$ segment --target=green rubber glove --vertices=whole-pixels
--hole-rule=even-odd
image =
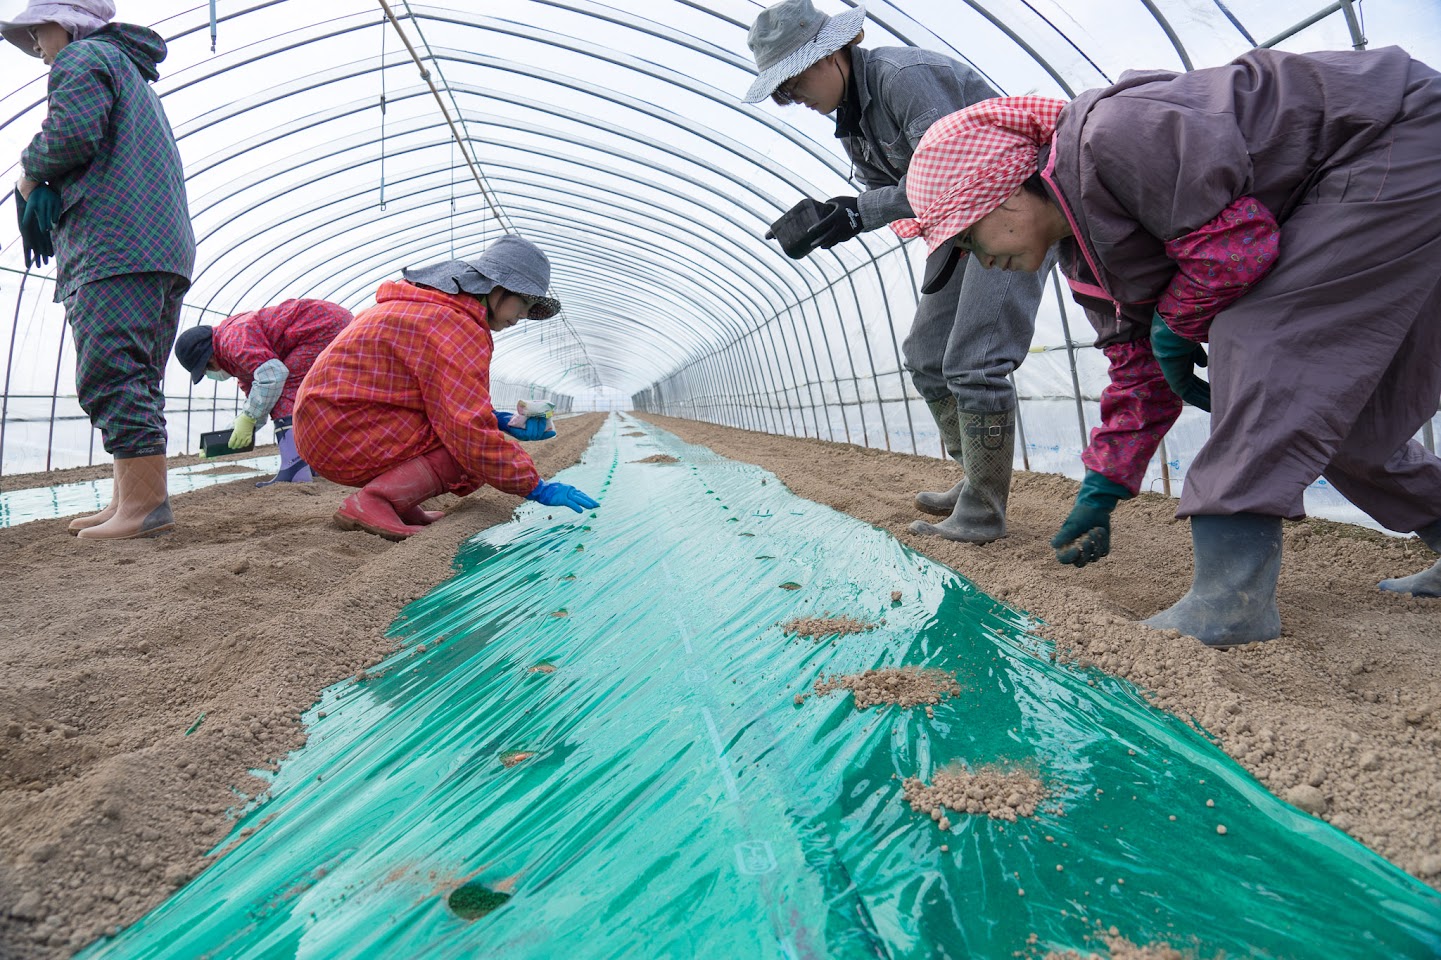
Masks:
[[[1080,567],[1108,555],[1110,546],[1110,520],[1112,511],[1120,500],[1132,498],[1132,494],[1124,487],[1093,470],[1088,470],[1070,514],[1051,542],[1059,562]]]
[[[32,226],[41,233],[49,233],[54,227],[61,213],[61,198],[57,191],[47,185],[41,184],[33,189],[26,201],[23,219],[24,226]]]
[[[1207,360],[1205,349],[1200,344],[1176,335],[1157,311],[1153,316],[1151,332],[1151,344],[1153,352],[1170,387],[1184,402],[1210,412],[1210,384],[1196,375],[1195,370],[1197,366],[1206,366]]]
[[[228,447],[233,450],[240,449],[251,445],[253,438],[256,421],[247,414],[241,413],[236,417],[228,443]]]

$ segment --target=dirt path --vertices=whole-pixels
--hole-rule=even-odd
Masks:
[[[662,417],[645,418],[691,442],[772,471],[795,493],[881,527],[921,553],[954,568],[992,595],[1044,619],[1052,636],[1080,662],[1099,666],[1153,692],[1156,703],[1200,724],[1277,795],[1315,812],[1407,870],[1441,889],[1441,602],[1387,595],[1374,587],[1380,579],[1417,572],[1437,559],[1420,541],[1390,538],[1362,528],[1323,521],[1287,523],[1279,596],[1284,635],[1272,642],[1221,654],[1177,635],[1149,630],[1132,623],[1172,604],[1190,585],[1191,552],[1188,526],[1173,519],[1174,502],[1152,493],[1122,504],[1116,512],[1111,556],[1081,570],[1057,564],[1048,541],[1069,511],[1078,484],[1057,475],[1017,473],[1010,502],[1010,536],[983,548],[910,535],[905,528],[917,515],[910,502],[917,489],[945,490],[961,476],[954,464],[815,440],[800,440]]]
[[[0,958],[63,957],[105,931],[135,921],[205,865],[205,853],[230,829],[226,811],[238,802],[232,788],[251,794],[265,785],[246,771],[266,767],[304,743],[299,717],[324,688],[383,658],[392,645],[382,635],[402,606],[449,576],[457,546],[475,532],[509,519],[517,500],[495,491],[437,500],[451,515],[401,545],[335,528],[329,517],[349,490],[326,482],[258,489],[243,480],[174,498],[179,530],[159,540],[98,544],[66,535],[66,518],[0,530],[0,574],[4,621],[0,628],[0,931]],[[567,417],[556,440],[526,445],[547,477],[578,460],[604,416]],[[79,470],[30,481],[71,482]]]

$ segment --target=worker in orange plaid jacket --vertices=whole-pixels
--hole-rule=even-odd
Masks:
[[[511,426],[509,413],[493,411],[489,387],[493,334],[515,325],[523,317],[546,320],[559,312],[560,302],[546,296],[550,281],[550,262],[532,242],[511,234],[495,242],[473,261],[451,261],[403,271],[404,280],[381,283],[374,307],[362,311],[318,357],[301,386],[295,410],[294,435],[299,452],[317,474],[336,483],[362,488],[346,499],[334,517],[343,529],[361,529],[394,540],[405,539],[444,515],[422,509],[424,501],[448,491],[464,497],[485,485],[551,506],[582,510],[598,507],[596,500],[571,486],[542,479],[531,459],[514,440],[537,440],[554,435],[544,419],[529,419],[525,427]]]

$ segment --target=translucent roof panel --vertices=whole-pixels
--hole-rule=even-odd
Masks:
[[[760,2],[684,0],[492,0],[442,5],[393,2],[398,30],[376,1],[219,0],[213,50],[207,3],[119,0],[120,18],[152,25],[171,45],[158,86],[181,146],[200,256],[184,322],[194,324],[294,296],[326,297],[356,310],[371,302],[376,285],[409,264],[473,255],[506,230],[527,234],[550,253],[564,313],[559,321],[528,322],[501,335],[494,375],[575,395],[626,396],[733,342],[786,309],[824,295],[847,298],[862,318],[887,298],[876,262],[896,256],[900,241],[885,230],[831,251],[797,263],[761,238],[768,224],[802,196],[826,197],[857,190],[828,120],[803,110],[739,102],[753,75],[745,39]],[[1441,62],[1441,7],[1432,0],[1267,0],[910,0],[869,4],[865,43],[922,45],[967,60],[1004,92],[1064,95],[1112,81],[1128,68],[1214,66],[1262,42],[1296,50],[1401,42],[1418,56]],[[20,248],[6,241],[0,264],[1,346],[17,358],[6,367],[12,394],[54,390],[55,362],[25,363],[25,356],[56,357],[60,332],[43,270],[19,296]],[[14,179],[18,154],[44,117],[45,67],[11,50],[0,95],[0,150]],[[0,17],[24,7],[22,0],[5,0]]]

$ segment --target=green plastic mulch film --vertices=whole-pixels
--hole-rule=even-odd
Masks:
[[[600,498],[601,508],[583,516],[532,505],[462,548],[454,578],[408,606],[394,628],[404,647],[368,677],[329,689],[309,716],[310,742],[284,762],[267,795],[245,811],[215,864],[129,930],[85,953],[86,958],[468,957],[1009,958],[1068,948],[1101,951],[1095,932],[1113,926],[1134,944],[1165,942],[1208,958],[1429,958],[1441,955],[1441,897],[1339,832],[1275,798],[1196,731],[1156,709],[1125,681],[1052,663],[1029,618],[993,601],[948,569],[904,549],[884,532],[790,494],[774,477],[630,420],[612,416],[581,463],[561,476]],[[953,813],[948,831],[904,802],[903,778],[998,763],[1034,770],[1053,794],[1034,816],[1014,823]],[[963,693],[932,708],[856,710],[849,694],[795,700],[821,676],[906,664],[954,672]],[[833,614],[877,624],[874,630],[815,640],[781,630],[790,618]],[[636,463],[662,453],[679,463]]]

